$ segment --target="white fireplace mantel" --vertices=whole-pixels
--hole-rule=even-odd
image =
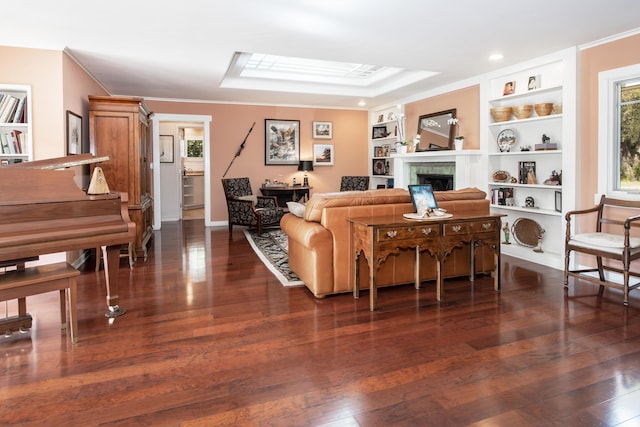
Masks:
[[[455,189],[478,186],[477,177],[479,177],[479,162],[481,158],[481,154],[480,150],[444,150],[442,151],[432,151],[402,154],[392,154],[394,177],[394,187],[399,188],[406,188],[411,184],[416,184],[410,181],[409,166],[412,164],[419,164],[439,162],[455,162],[456,168],[454,179],[454,183]]]

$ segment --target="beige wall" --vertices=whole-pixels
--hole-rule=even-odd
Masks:
[[[418,119],[420,115],[428,114],[456,108],[456,115],[459,120],[459,125],[458,134],[465,137],[464,149],[480,149],[479,126],[480,114],[479,110],[480,102],[480,94],[479,85],[469,87],[454,91],[415,102],[409,103],[405,106],[406,123],[405,124],[405,135],[411,140],[417,133],[418,123]]]
[[[210,163],[212,214],[212,221],[222,221],[227,219],[226,204],[220,180],[254,121],[255,127],[248,138],[241,156],[236,159],[226,177],[249,177],[255,193],[259,194],[259,186],[267,179],[282,179],[290,182],[295,175],[298,182],[302,181],[303,173],[297,171],[297,166],[268,166],[264,165],[265,145],[264,119],[300,120],[300,159],[305,160],[312,160],[313,143],[334,144],[334,167],[317,167],[309,174],[310,184],[313,188],[312,193],[335,191],[339,189],[341,175],[368,175],[367,126],[368,113],[364,111],[265,106],[237,105],[201,103],[182,103],[148,100],[147,103],[153,112],[167,114],[181,114],[210,115],[212,119],[210,131],[211,138]],[[329,121],[333,123],[333,140],[312,140],[312,121]]]
[[[0,58],[3,58],[3,65],[0,69],[0,83],[9,84],[31,85],[32,91],[32,128],[33,154],[34,160],[61,156],[65,129],[64,121],[59,119],[62,106],[62,52],[49,50],[16,48],[0,46]]]
[[[583,50],[580,55],[578,97],[578,108],[577,167],[577,207],[582,208],[592,206],[597,189],[598,176],[592,172],[598,170],[598,73],[600,72],[640,63],[640,34]]]

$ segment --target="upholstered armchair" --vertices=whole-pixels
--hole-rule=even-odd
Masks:
[[[280,220],[284,213],[283,209],[278,207],[276,198],[272,196],[259,196],[253,195],[249,178],[244,177],[242,178],[234,178],[222,179],[222,185],[224,190],[228,211],[229,234],[231,233],[233,225],[242,225],[257,228],[258,234],[261,234],[262,228],[270,226],[279,226]]]
[[[364,191],[369,189],[369,176],[343,176],[341,180],[340,191]]]

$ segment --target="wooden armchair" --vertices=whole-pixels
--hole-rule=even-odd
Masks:
[[[602,295],[605,286],[613,288],[622,289],[624,294],[624,306],[629,304],[629,291],[640,286],[640,281],[630,285],[630,277],[640,278],[640,273],[631,271],[630,263],[640,257],[640,238],[631,236],[631,227],[640,227],[640,201],[622,200],[602,196],[600,203],[593,208],[568,212],[565,216],[566,222],[564,286],[568,289],[568,277],[580,278],[600,286],[599,295]],[[595,256],[598,267],[570,270],[570,255],[572,251]],[[581,219],[585,218],[595,217],[595,232],[587,232],[576,234],[571,233],[571,218]],[[618,273],[621,277],[622,284],[613,281],[612,273]],[[603,258],[619,261],[617,263],[604,265]],[[597,272],[598,276],[591,274]]]
[[[278,207],[276,197],[270,196],[257,196],[253,195],[249,178],[245,177],[243,178],[236,178],[222,179],[222,185],[224,190],[228,211],[229,234],[231,233],[233,225],[242,225],[252,227],[256,227],[258,234],[261,234],[262,228],[268,226],[278,226],[284,212],[282,208]]]

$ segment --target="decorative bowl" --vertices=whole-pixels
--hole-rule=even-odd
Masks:
[[[531,117],[531,116],[533,112],[533,106],[531,105],[519,105],[521,106],[517,106],[513,107],[513,115],[518,119],[525,119]]]
[[[552,109],[553,113],[557,114],[561,114],[562,112],[562,104],[558,103],[554,103]]]
[[[534,108],[538,116],[546,116],[550,114],[553,108],[553,103],[540,103],[534,105]]]
[[[432,210],[432,214],[435,216],[444,216],[446,213],[447,212],[446,209],[438,208],[436,208]]]
[[[511,178],[510,174],[508,172],[501,170],[499,170],[495,172],[492,175],[494,182],[508,182],[512,179]]]
[[[501,122],[506,121],[510,119],[512,115],[512,107],[494,107],[490,109],[490,111],[491,115],[496,122]]]

